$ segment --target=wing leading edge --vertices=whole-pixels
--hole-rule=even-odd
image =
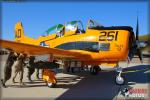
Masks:
[[[25,53],[29,55],[38,55],[49,54],[53,54],[54,57],[65,58],[74,58],[82,56],[84,56],[84,55],[77,52],[70,51],[66,50],[64,50],[53,48],[45,47],[34,45],[22,43],[11,41],[5,40],[1,40],[0,38],[0,47],[3,48],[10,49],[16,52],[21,53]]]

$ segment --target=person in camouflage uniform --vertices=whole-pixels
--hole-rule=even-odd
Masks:
[[[15,60],[14,66],[13,64],[14,70],[13,69],[14,73],[12,81],[13,83],[17,83],[15,81],[15,79],[18,73],[20,75],[20,79],[19,77],[20,80],[19,83],[21,84],[19,85],[24,85],[23,81],[22,83],[24,70],[25,63],[25,59],[26,61],[27,55],[26,54],[20,53],[18,56],[16,62]]]
[[[10,52],[5,65],[4,68],[4,79],[1,80],[2,84],[2,86],[6,88],[5,82],[6,83],[11,77],[12,71],[12,67],[14,63],[17,58],[18,55],[16,55],[18,54],[11,51]]]
[[[28,75],[27,76],[29,81],[33,81],[31,79],[31,75],[35,72],[35,68],[36,66],[34,60],[35,62],[35,57],[34,56],[30,56],[29,59],[28,73]],[[39,78],[39,69],[36,70],[36,76],[38,80]]]

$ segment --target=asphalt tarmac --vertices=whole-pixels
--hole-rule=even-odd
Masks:
[[[1,85],[1,99],[4,100],[8,99],[11,100],[25,99],[48,100],[54,99],[59,100],[64,100],[69,99],[67,100],[82,99],[94,100],[96,99],[100,100],[100,99],[104,100],[105,99],[112,99],[116,100],[125,99],[145,99],[150,100],[149,96],[150,82],[149,75],[150,77],[150,62],[149,64],[150,58],[144,58],[144,62],[140,63],[138,58],[134,58],[128,66],[127,68],[124,68],[123,77],[125,77],[126,81],[124,85],[116,85],[114,81],[117,74],[115,71],[102,71],[97,75],[91,75],[89,71],[85,71],[73,73],[63,73],[61,69],[59,69],[57,75],[56,74],[57,80],[58,82],[56,87],[54,88],[49,88],[47,87],[45,82],[44,82],[40,79],[36,79],[35,76],[35,72],[32,77],[33,81],[32,83],[27,80],[27,68],[25,68],[24,78],[23,81],[26,84],[23,86],[19,86],[19,83],[12,84],[12,79],[8,80],[6,84],[8,87],[3,89]],[[0,60],[1,70],[1,77],[3,77],[3,67],[5,63],[7,56],[1,56]],[[18,82],[19,81],[16,77],[16,81]]]

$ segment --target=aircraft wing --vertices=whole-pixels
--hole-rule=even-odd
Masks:
[[[85,56],[84,55],[77,52],[69,51],[70,50],[65,50],[53,48],[45,47],[34,45],[22,43],[13,41],[3,40],[0,39],[0,46],[1,48],[10,49],[16,52],[21,53],[25,53],[29,55],[40,55],[49,54],[53,54],[54,57],[63,58],[76,58],[81,56]]]

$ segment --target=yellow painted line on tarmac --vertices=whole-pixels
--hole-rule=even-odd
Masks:
[[[138,72],[150,70],[148,68],[146,69],[140,70],[136,70],[124,71],[122,72],[123,74],[130,73]]]

